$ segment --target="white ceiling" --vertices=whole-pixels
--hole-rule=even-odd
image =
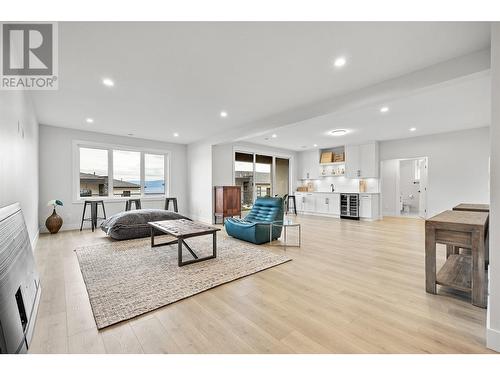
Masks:
[[[340,95],[490,46],[489,23],[355,23],[321,22],[279,23],[66,23],[59,23],[59,91],[37,92],[33,94],[39,121],[43,124],[123,135],[132,133],[137,137],[183,143],[189,143],[248,124],[276,113],[332,96]],[[422,103],[428,103],[431,97],[421,97],[397,107],[383,120],[379,117],[373,121],[390,129],[399,118],[398,127],[411,114],[424,121]],[[338,71],[332,67],[332,60],[339,55],[347,56],[348,64]],[[439,118],[469,118],[482,109],[475,107],[471,113],[441,114]],[[451,97],[447,103],[468,102],[473,94],[462,93]],[[302,145],[280,136],[280,145],[295,149]],[[357,115],[360,122],[370,121],[371,109],[364,109]],[[101,82],[102,77],[111,77],[117,84],[112,88],[104,87]],[[345,113],[344,126],[355,127],[357,119]],[[482,97],[481,82],[470,83],[477,92],[474,97]],[[224,120],[219,117],[221,109],[230,113]],[[316,118],[307,126],[322,127]],[[84,123],[87,116],[96,119],[93,124]],[[303,139],[304,143],[321,142],[312,138]],[[174,132],[180,132],[178,139],[173,137]],[[434,105],[432,110],[439,111],[440,106]]]
[[[314,143],[323,148],[352,143],[360,143],[373,140],[385,140],[411,137],[485,126],[490,126],[491,100],[491,82],[490,75],[486,72],[481,74],[466,77],[434,86],[405,97],[366,106],[345,112],[329,114],[294,124],[246,139],[249,142],[300,151],[313,148]],[[345,129],[349,131],[345,136],[333,137],[327,133],[335,129]],[[381,114],[380,109],[385,106],[389,107],[389,112]],[[271,134],[276,134],[277,138],[272,138]],[[417,128],[413,132],[408,129]]]

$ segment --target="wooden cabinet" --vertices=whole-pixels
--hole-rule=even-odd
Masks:
[[[345,149],[346,169],[345,173],[347,178],[360,178],[361,169],[360,162],[359,158],[360,158],[360,145],[346,145]]]
[[[317,179],[319,176],[319,150],[313,150],[311,151],[305,151],[300,153],[298,167],[299,167],[298,171],[298,175],[299,179]]]
[[[336,193],[315,193],[315,211],[316,213],[332,215],[340,215],[340,194]]]
[[[378,178],[379,174],[379,160],[378,143],[376,142],[359,145],[346,145],[346,176],[349,178]]]
[[[316,208],[316,204],[315,199],[316,201],[315,193],[311,193],[303,192],[301,193],[297,193],[295,194],[297,206],[297,211],[302,212],[314,212]]]
[[[328,214],[329,212],[329,198],[328,194],[322,194],[316,193],[315,196],[315,202],[316,212],[319,213],[323,213]]]
[[[360,218],[375,220],[379,218],[379,194],[367,194],[359,193],[359,214]]]
[[[215,186],[214,189],[214,213],[215,221],[216,223],[221,219],[223,223],[225,217],[241,216],[241,190],[240,186]]]
[[[304,197],[304,211],[309,212],[313,212],[316,210],[316,206],[315,195],[314,193],[306,193]]]
[[[340,194],[338,193],[332,193],[334,194],[329,194],[329,214],[336,215],[340,215]]]
[[[295,195],[297,207],[297,211],[300,212],[304,212],[305,193],[302,193],[296,192]]]

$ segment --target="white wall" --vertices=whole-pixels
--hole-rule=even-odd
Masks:
[[[212,207],[213,201],[212,172],[212,145],[209,143],[200,142],[187,145],[188,189],[189,205],[189,217],[195,220],[207,223],[212,223],[213,211]]]
[[[38,161],[39,131],[38,124],[30,97],[23,91],[0,91],[0,208],[16,202],[20,202],[32,244],[36,241],[38,234],[38,212],[39,188]]]
[[[386,160],[381,162],[381,167],[380,171],[381,175],[381,199],[382,215],[386,215],[391,216],[399,214],[399,208],[396,197],[398,193],[397,189],[399,177],[399,159],[394,159],[392,160]]]
[[[63,201],[64,207],[59,208],[58,212],[64,222],[62,230],[79,228],[83,207],[83,203],[73,203],[73,165],[72,154],[73,140],[77,140],[150,149],[170,151],[170,196],[178,198],[179,210],[180,214],[187,214],[187,177],[186,146],[182,145],[141,139],[130,137],[124,137],[77,130],[41,125],[40,130],[40,202],[39,219],[41,228],[45,228],[45,219],[50,213],[50,208],[45,205],[49,199],[59,199]],[[107,217],[124,210],[125,202],[105,202]],[[164,208],[163,200],[142,201],[143,208]]]
[[[500,247],[500,234],[498,230],[500,226],[500,23],[497,22],[492,24],[491,56],[492,86],[492,116],[491,131],[490,135],[491,139],[491,173],[490,226],[490,262],[489,271],[490,275],[487,328],[487,346],[492,349],[500,352],[500,255],[499,251]]]
[[[428,156],[428,182],[427,205],[428,216],[432,216],[440,212],[451,208],[455,205],[462,202],[475,203],[489,203],[489,174],[488,170],[489,150],[489,127],[483,127],[469,130],[396,140],[380,142],[380,160],[401,159]]]

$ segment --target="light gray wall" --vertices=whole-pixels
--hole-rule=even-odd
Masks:
[[[38,218],[39,184],[38,163],[39,131],[38,124],[30,97],[23,91],[0,91],[0,208],[16,202],[20,202],[32,244],[36,240],[38,233]]]
[[[489,348],[500,351],[500,255],[499,251],[500,247],[500,235],[499,231],[500,225],[500,23],[496,22],[492,24],[491,57],[492,87],[492,106],[491,141],[490,145],[491,151],[491,189],[490,225],[490,262],[489,271],[490,277],[487,328],[487,344]]]
[[[212,145],[209,143],[197,143],[189,144],[187,148],[188,185],[189,207],[189,217],[195,220],[207,223],[212,223],[212,203],[213,199],[212,186]]]
[[[437,134],[435,135],[380,142],[380,161],[428,156],[428,185],[427,204],[428,216],[432,216],[440,212],[449,209],[460,202],[479,203],[489,203],[489,127],[483,127],[469,130]]]
[[[85,141],[149,149],[170,151],[170,195],[178,198],[179,208],[180,213],[187,214],[187,175],[186,146],[129,137],[126,137],[41,125],[40,130],[40,203],[39,218],[40,226],[44,228],[45,219],[50,213],[50,208],[46,206],[47,201],[53,199],[59,199],[63,201],[64,207],[59,208],[58,212],[62,217],[64,221],[62,230],[79,228],[83,208],[83,204],[73,202],[73,140]],[[125,202],[105,202],[106,212],[108,216],[124,210]],[[164,208],[164,203],[160,200],[155,201],[143,201],[142,208]]]
[[[399,160],[396,159],[392,160],[386,160],[381,162],[380,177],[381,175],[381,199],[382,215],[388,215],[386,216],[396,215],[399,213],[399,209],[397,202],[397,188],[399,176]]]

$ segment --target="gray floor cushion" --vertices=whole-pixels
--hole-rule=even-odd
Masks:
[[[187,219],[186,217],[177,213],[169,211],[156,209],[141,209],[122,212],[112,216],[103,222],[100,227],[107,235],[116,240],[124,240],[148,237],[151,233],[151,229],[147,222],[166,220]]]

